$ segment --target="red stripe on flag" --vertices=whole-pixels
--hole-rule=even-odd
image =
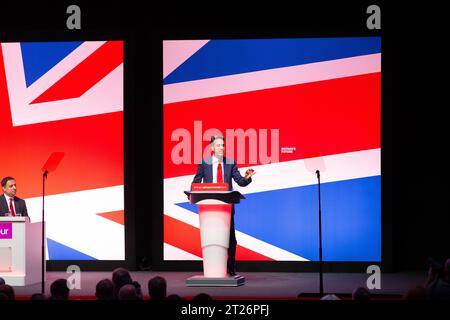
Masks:
[[[255,130],[259,136],[259,129],[267,129],[267,141],[270,141],[270,129],[279,129],[279,147],[297,148],[293,153],[280,153],[279,162],[302,159],[312,155],[322,156],[371,149],[380,147],[381,86],[381,72],[363,75],[263,90],[168,104],[164,105],[164,178],[193,174],[196,170],[193,154],[195,150],[194,139],[198,140],[207,129],[216,128],[226,135],[226,129]],[[176,129],[186,129],[190,134],[190,159],[193,164],[175,164],[172,158],[172,152],[182,139],[171,140],[172,135]],[[245,163],[239,166],[256,165],[249,162],[247,137]],[[194,132],[194,121],[201,121],[201,129]],[[208,146],[208,141],[201,143],[201,150]],[[270,143],[267,147],[270,155]],[[236,150],[234,154],[235,161],[237,157]],[[260,164],[259,154],[257,164]],[[259,146],[261,135],[258,139]],[[205,137],[206,141],[211,137]]]
[[[197,256],[202,257],[200,234],[199,229],[173,218],[167,215],[164,215],[164,242],[173,246],[181,249],[187,252]]]
[[[52,152],[57,151],[64,152],[64,157],[56,170],[50,174],[46,188],[46,195],[56,194],[123,185],[123,168],[124,164],[123,149],[123,111],[111,113],[42,123],[16,127],[11,127],[10,121],[1,129],[13,133],[13,142],[10,146],[10,152],[11,156],[3,158],[0,168],[0,176],[11,175],[15,177],[18,185],[18,196],[25,198],[40,196],[42,192],[42,166]],[[0,105],[1,113],[4,114],[4,106]],[[4,123],[0,118],[0,125]]]
[[[200,233],[199,229],[188,224],[182,222],[164,214],[164,242],[175,247],[202,258],[202,255]],[[242,246],[238,245],[236,251],[236,260],[249,260],[272,261],[274,260],[272,259]]]
[[[119,224],[124,225],[124,211],[122,210],[118,210],[120,211],[116,211],[101,213],[97,213],[97,215],[115,222]]]
[[[254,261],[274,261],[273,259],[263,255],[244,247],[238,245],[236,249],[236,260],[241,261],[245,260]]]
[[[42,94],[33,101],[31,104],[59,100],[75,98],[79,97],[112,71],[123,62],[123,41],[108,41],[99,48]]]

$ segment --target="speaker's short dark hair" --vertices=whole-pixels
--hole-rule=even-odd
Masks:
[[[8,177],[4,177],[1,181],[2,188],[3,187],[5,187],[8,181],[12,180],[16,180],[12,177],[10,176],[6,176]]]
[[[225,138],[221,135],[215,135],[217,136],[212,136],[210,142],[211,145],[213,145],[214,141],[217,139],[222,139],[225,143]]]

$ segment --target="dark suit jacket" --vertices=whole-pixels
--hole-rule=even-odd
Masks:
[[[16,214],[20,213],[23,216],[28,216],[27,208],[26,205],[25,200],[21,199],[17,197],[14,197],[15,212]],[[0,197],[0,216],[5,216],[9,214],[9,205],[6,200],[5,196],[2,194]]]
[[[232,178],[240,186],[244,187],[251,183],[252,179],[246,180],[240,173],[236,165],[232,159],[224,158],[223,164],[224,170],[224,182],[228,184],[230,192],[232,189]],[[213,173],[212,158],[208,158],[202,160],[200,164],[198,165],[197,172],[193,180],[193,183],[201,183],[203,179],[203,183],[213,183]]]

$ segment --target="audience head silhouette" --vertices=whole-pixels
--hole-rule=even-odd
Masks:
[[[319,300],[342,300],[339,297],[334,294],[328,294],[324,296]]]
[[[193,297],[192,301],[201,302],[212,301],[213,299],[209,294],[205,293],[200,293]]]
[[[137,297],[139,300],[143,300],[144,299],[140,283],[136,281],[133,281],[132,284],[135,288],[137,296]]]
[[[127,284],[123,286],[122,286],[119,291],[118,294],[118,299],[121,300],[138,300],[138,297],[135,286],[132,284]]]
[[[163,277],[159,276],[154,277],[148,281],[148,292],[151,300],[162,300],[166,298],[167,292],[167,285],[166,281]]]
[[[1,284],[0,287],[0,293],[1,295],[5,295],[8,298],[6,299],[4,298],[6,297],[1,298],[7,300],[15,300],[15,295],[14,288],[9,285],[5,284]]]
[[[117,300],[119,291],[123,286],[128,284],[132,284],[132,279],[130,274],[128,270],[124,268],[118,268],[113,271],[112,280],[112,281],[114,285],[114,296]]]
[[[48,297],[44,294],[40,293],[37,293],[33,294],[30,298],[30,300],[48,300]]]
[[[51,284],[50,289],[51,295],[50,299],[55,300],[67,300],[69,296],[70,291],[67,285],[67,280],[62,278],[56,280]]]
[[[363,287],[359,287],[355,289],[352,294],[352,300],[359,301],[366,301],[370,300],[370,292],[367,288]]]
[[[98,300],[112,300],[114,297],[114,287],[113,282],[109,279],[104,279],[100,281],[99,281],[96,286],[96,290],[95,295]]]

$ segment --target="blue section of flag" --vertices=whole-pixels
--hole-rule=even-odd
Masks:
[[[26,84],[28,87],[44,74],[48,71],[82,43],[83,42],[22,42],[21,45],[22,56],[25,74]]]
[[[377,53],[381,53],[381,37],[355,37],[353,38],[317,38],[295,39],[265,39],[243,40],[213,40],[209,42],[164,79],[165,84],[196,80],[255,71],[271,69],[344,58]]]
[[[48,250],[49,260],[97,260],[95,258],[76,250],[51,239],[47,238],[47,242]]]
[[[324,261],[381,261],[381,176],[368,177],[321,184],[322,230],[323,257]],[[251,236],[313,261],[319,261],[318,246],[319,241],[318,230],[318,193],[316,185],[312,185],[250,194],[246,194],[246,199],[236,207],[235,219],[236,229]],[[197,207],[186,202],[177,205],[197,213]]]

